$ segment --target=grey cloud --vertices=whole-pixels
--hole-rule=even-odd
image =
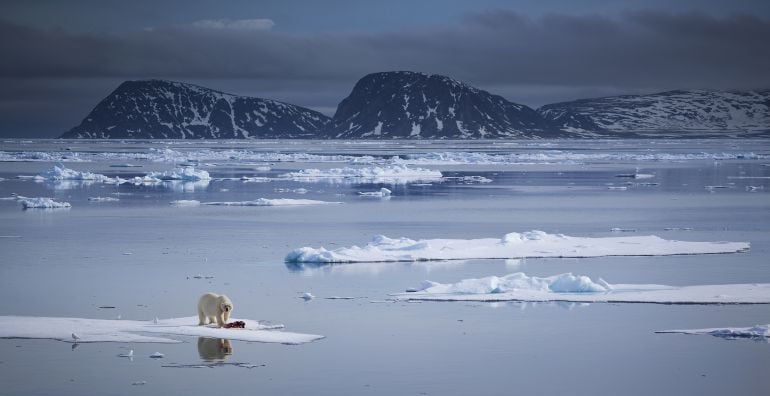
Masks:
[[[289,34],[266,30],[232,29],[202,29],[190,27],[170,27],[125,34],[73,34],[59,30],[45,31],[6,24],[0,25],[0,50],[9,56],[0,61],[0,76],[25,78],[90,77],[138,78],[162,76],[181,78],[248,78],[282,80],[321,79],[350,80],[372,71],[410,69],[447,74],[479,84],[528,84],[697,87],[738,88],[770,85],[770,53],[765,49],[770,36],[770,21],[749,16],[716,18],[701,14],[671,14],[659,12],[634,12],[619,17],[550,15],[535,19],[507,11],[489,12],[470,16],[451,28],[379,34]]]
[[[390,70],[411,70],[445,74],[503,95],[516,102],[534,105],[595,95],[645,92],[681,88],[749,89],[770,87],[769,20],[746,15],[716,17],[698,13],[676,14],[654,11],[629,12],[618,16],[551,14],[535,18],[508,11],[491,11],[467,16],[453,25],[387,33],[287,33],[274,29],[205,28],[179,25],[126,33],[75,33],[63,30],[41,30],[0,21],[0,79],[19,88],[34,85],[37,96],[26,99],[21,109],[10,94],[0,95],[0,135],[9,128],[7,120],[22,120],[25,112],[55,108],[60,117],[50,116],[49,130],[60,132],[72,125],[70,112],[84,116],[100,97],[110,92],[103,82],[129,79],[162,78],[193,82],[230,92],[277,99],[327,111],[348,94],[359,77],[371,72]],[[70,89],[69,95],[79,99],[62,105],[59,94],[46,94],[40,81],[77,81],[53,85]]]

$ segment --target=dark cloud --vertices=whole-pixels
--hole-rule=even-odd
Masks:
[[[124,79],[165,78],[186,81],[208,81],[214,87],[222,86],[235,93],[274,98],[328,110],[348,93],[355,81],[366,73],[388,70],[415,70],[449,75],[493,91],[497,86],[508,99],[530,104],[542,104],[546,100],[536,87],[553,94],[555,100],[573,99],[569,94],[635,92],[681,88],[749,89],[770,87],[769,20],[745,15],[718,17],[695,13],[674,14],[656,11],[627,12],[619,16],[550,14],[535,18],[507,11],[491,11],[467,16],[451,26],[390,33],[344,34],[287,33],[251,22],[263,29],[223,28],[237,25],[237,21],[159,27],[131,33],[75,33],[63,30],[42,30],[0,21],[0,79],[22,86],[37,80],[119,81]],[[0,119],[6,119],[9,96],[0,95]],[[91,107],[77,109],[82,118]],[[71,125],[59,125],[61,131]]]

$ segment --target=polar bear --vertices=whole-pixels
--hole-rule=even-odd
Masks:
[[[208,292],[202,295],[199,300],[198,307],[199,325],[204,325],[208,322],[212,323],[216,322],[219,327],[223,327],[227,322],[233,309],[233,305],[230,299],[226,296]]]

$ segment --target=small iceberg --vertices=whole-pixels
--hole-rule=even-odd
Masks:
[[[147,179],[156,179],[164,181],[172,181],[176,180],[181,181],[205,181],[212,180],[208,172],[204,170],[197,170],[193,167],[189,167],[179,167],[169,171],[161,172],[151,172],[144,177]]]
[[[18,201],[21,202],[23,209],[57,209],[70,208],[71,204],[67,202],[59,202],[50,198],[38,197],[36,198],[25,198]]]

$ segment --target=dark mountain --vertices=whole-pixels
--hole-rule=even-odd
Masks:
[[[577,137],[594,137],[598,136],[619,137],[691,137],[714,136],[733,136],[742,137],[770,135],[770,90],[760,91],[740,91],[679,90],[647,95],[629,95],[580,100],[546,105],[537,110],[551,124],[552,128],[567,132]]]
[[[272,100],[232,95],[189,84],[160,80],[144,80],[140,81],[126,81],[95,107],[82,123],[61,136],[65,138],[212,139],[289,138],[316,138],[330,121],[327,116],[305,108]]]
[[[459,139],[553,137],[546,131],[547,125],[536,111],[526,106],[510,102],[501,97],[473,87],[444,76],[410,72],[382,72],[368,75],[359,80],[350,95],[340,103],[326,134],[330,138],[368,138]]]

